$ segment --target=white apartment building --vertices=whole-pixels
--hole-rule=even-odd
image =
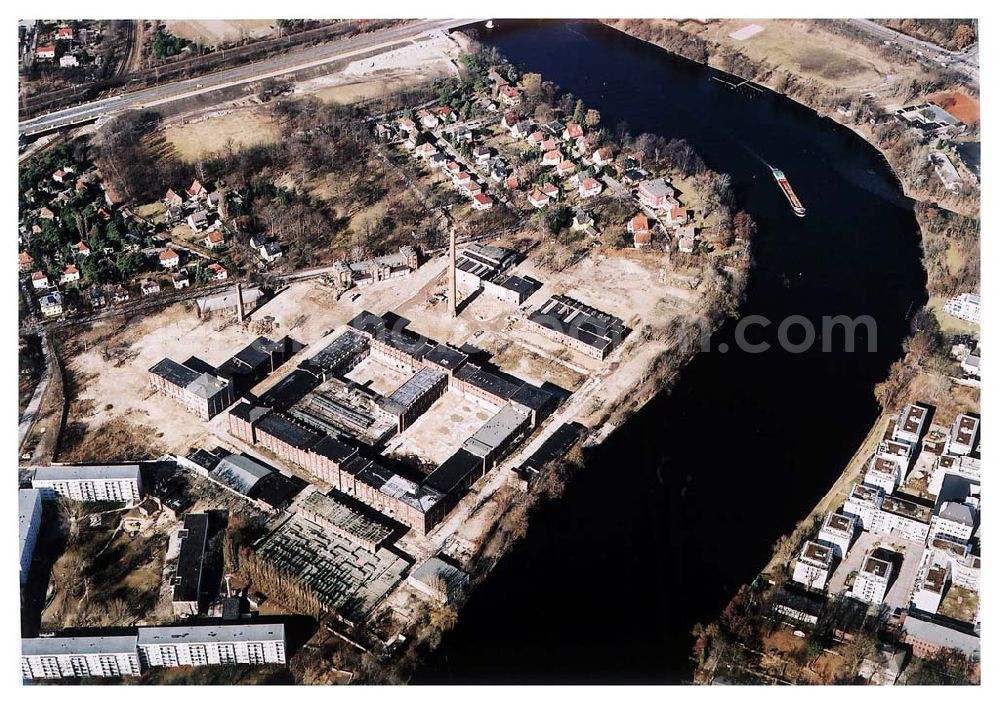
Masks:
[[[971,322],[976,324],[980,324],[980,311],[981,303],[980,296],[972,293],[964,293],[949,300],[944,307],[944,312],[954,317]]]
[[[60,466],[37,467],[34,471],[32,487],[41,491],[43,500],[51,500],[57,497],[64,497],[78,501],[99,501],[122,502],[131,505],[141,501],[142,491],[140,467],[136,464],[124,464],[122,465]]]
[[[142,664],[147,667],[159,666],[170,667],[184,665],[200,666],[214,664],[246,664],[285,663],[286,644],[283,624],[236,624],[234,625],[198,626],[144,627],[139,629],[137,648]]]
[[[913,607],[935,615],[945,594],[950,577],[950,566],[948,562],[938,563],[934,560],[935,552],[925,550],[915,583],[912,601]]]
[[[841,513],[856,517],[861,527],[865,530],[871,530],[875,514],[880,508],[883,491],[876,487],[871,487],[861,484],[855,484],[844,503]]]
[[[858,572],[851,590],[851,595],[861,600],[877,605],[881,604],[887,592],[892,572],[892,564],[885,560],[869,555],[862,564],[862,569]]]
[[[836,512],[828,512],[818,535],[819,542],[832,546],[835,558],[842,559],[848,553],[856,531],[857,519],[853,516]]]
[[[108,677],[135,676],[140,675],[140,664],[136,648],[137,636],[95,636],[31,638],[21,640],[21,671],[24,679],[31,680],[77,677]]]
[[[812,541],[807,541],[804,545],[797,560],[792,579],[797,582],[807,587],[821,590],[825,588],[832,568],[833,551],[831,547]]]
[[[937,513],[931,518],[930,527],[930,535],[935,538],[939,537],[963,544],[970,539],[974,530],[976,512],[974,507],[966,503],[950,502],[943,502]]]
[[[865,485],[879,488],[887,495],[891,494],[903,483],[903,468],[896,458],[874,455],[868,465],[863,480]]]
[[[931,509],[897,497],[883,497],[878,510],[873,514],[871,526],[869,530],[876,534],[891,536],[922,544],[926,542],[930,527]]]
[[[934,553],[933,560],[938,564],[949,564],[952,583],[957,586],[979,593],[980,586],[981,558],[972,554],[968,546],[938,537],[930,539],[929,545],[926,551]]]
[[[960,414],[956,419],[953,425],[946,452],[952,455],[963,456],[970,454],[974,450],[979,431],[980,420],[976,417],[966,414]]]
[[[936,496],[940,494],[946,475],[954,475],[965,479],[975,484],[979,484],[981,477],[981,463],[979,459],[968,456],[942,455],[937,460],[931,478],[928,484],[928,492]]]
[[[42,503],[40,491],[33,489],[18,489],[19,538],[20,576],[20,585],[24,585],[27,579],[32,562],[35,544],[41,523],[42,511]]]
[[[918,443],[923,432],[928,419],[928,408],[914,404],[906,404],[895,426],[893,436],[895,440],[906,442],[914,445]]]

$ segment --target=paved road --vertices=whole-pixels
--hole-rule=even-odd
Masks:
[[[962,51],[952,51],[929,42],[918,39],[894,30],[867,19],[850,19],[850,23],[905,46],[915,51],[920,51],[930,60],[937,64],[942,62],[939,56],[947,57],[942,61],[950,68],[963,74],[978,85],[979,81],[979,71],[978,42]]]
[[[32,134],[101,118],[132,108],[150,107],[198,94],[206,93],[223,88],[273,77],[335,61],[400,42],[413,40],[435,31],[441,31],[471,23],[477,20],[440,19],[421,21],[349,39],[306,48],[251,64],[236,67],[211,74],[127,93],[60,110],[19,123],[19,134]]]

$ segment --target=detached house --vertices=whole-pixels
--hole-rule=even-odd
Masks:
[[[527,141],[530,146],[537,147],[541,145],[544,141],[545,137],[544,133],[540,130],[536,130],[527,136]]]
[[[584,136],[584,132],[583,127],[577,123],[569,123],[564,130],[562,134],[562,139],[569,141],[574,141]]]
[[[401,118],[398,122],[399,129],[408,135],[412,134],[416,129],[416,124],[413,120],[406,118]]]
[[[44,272],[40,271],[35,271],[31,277],[33,287],[37,290],[44,290],[50,288],[50,283],[48,278]]]
[[[521,90],[510,85],[500,86],[499,93],[499,97],[502,104],[513,107],[518,107],[521,103]]]
[[[473,208],[477,210],[488,210],[492,208],[493,204],[493,199],[485,194],[479,193],[473,196]]]
[[[427,159],[439,153],[438,152],[434,145],[429,143],[425,143],[416,147],[415,153],[419,158]]]
[[[91,254],[91,250],[82,240],[73,246],[74,249],[77,254],[84,257]]]
[[[576,165],[572,161],[567,159],[562,161],[558,164],[556,169],[559,176],[566,176],[573,173],[576,169]]]
[[[19,252],[19,271],[24,272],[28,271],[34,267],[34,260],[32,256],[26,252]]]
[[[559,197],[559,191],[558,187],[553,184],[547,181],[541,188],[542,193],[546,195],[549,198],[554,200]]]
[[[187,191],[188,196],[193,200],[197,200],[203,198],[209,194],[207,190],[196,178]]]
[[[640,201],[643,205],[653,209],[660,209],[668,206],[668,200],[674,195],[674,191],[662,177],[654,180],[645,180],[640,183],[638,189]]]
[[[281,247],[276,243],[268,243],[263,246],[259,250],[261,258],[270,263],[275,261],[281,257],[283,253]]]
[[[190,286],[190,280],[187,271],[182,269],[172,275],[172,281],[174,288],[178,290],[186,288]]]
[[[672,225],[681,226],[686,224],[688,220],[688,210],[680,206],[676,206],[670,208],[666,218],[667,222]]]
[[[210,273],[211,280],[216,281],[225,281],[228,277],[228,271],[219,263],[213,263],[208,265],[207,269]]]
[[[530,191],[528,195],[528,200],[531,205],[537,209],[540,209],[548,205],[549,201],[548,196],[538,189],[536,188]]]
[[[592,160],[595,165],[603,167],[609,164],[613,161],[613,151],[611,147],[604,147],[593,152]]]
[[[60,282],[64,284],[74,283],[80,280],[80,274],[78,269],[73,265],[68,265],[63,271]]]
[[[179,208],[184,204],[183,198],[172,189],[168,189],[164,198],[164,204],[169,208]]]
[[[42,219],[49,220],[54,220],[55,216],[53,211],[47,207],[43,207],[39,209],[38,217]]]
[[[581,198],[586,198],[598,195],[602,192],[603,188],[601,182],[593,178],[586,178],[579,184],[579,194]]]
[[[221,246],[225,243],[225,238],[223,233],[218,230],[213,230],[207,234],[204,240],[205,246],[210,249],[215,249]]]
[[[143,280],[140,284],[140,291],[143,296],[147,296],[161,292],[160,291],[160,286],[158,282],[154,280]]]
[[[541,164],[544,166],[555,166],[561,163],[564,159],[562,152],[558,150],[552,150],[544,154]]]
[[[167,248],[160,253],[159,260],[161,266],[166,269],[177,267],[179,265],[180,259],[178,253],[169,248]]]

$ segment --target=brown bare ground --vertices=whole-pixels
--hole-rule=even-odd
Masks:
[[[979,123],[980,115],[979,101],[964,93],[957,91],[950,91],[931,95],[929,99],[957,119],[970,126]]]

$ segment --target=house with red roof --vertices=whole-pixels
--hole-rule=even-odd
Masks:
[[[558,187],[553,184],[547,181],[541,188],[542,193],[549,197],[551,199],[557,199],[559,196],[559,191]]]
[[[169,207],[181,207],[183,204],[183,198],[171,188],[166,193],[164,200],[164,204]]]
[[[210,273],[210,279],[214,281],[222,281],[228,279],[228,271],[219,263],[215,262],[208,265],[207,269]]]
[[[543,156],[541,164],[544,166],[554,166],[559,164],[564,160],[564,156],[560,150],[552,150],[545,153]]]
[[[34,264],[34,259],[28,252],[21,251],[19,254],[19,272],[25,272],[33,268]]]
[[[82,241],[76,243],[73,247],[77,254],[81,256],[87,256],[91,254],[91,250],[87,244]]]
[[[687,209],[681,206],[676,206],[670,208],[666,217],[667,222],[672,225],[682,226],[688,222],[688,213]]]
[[[634,236],[635,246],[638,247],[649,245],[651,241],[651,231],[647,217],[643,215],[637,215],[630,220],[627,226],[627,231]]]
[[[473,208],[477,210],[489,210],[493,205],[493,199],[489,196],[483,193],[479,193],[473,196]]]
[[[74,37],[74,31],[72,27],[67,26],[63,26],[58,29],[55,35],[55,39],[58,41],[72,40]]]
[[[607,147],[603,147],[593,152],[592,159],[593,163],[597,166],[605,166],[609,164],[613,161],[613,149],[609,146]]]
[[[168,247],[159,254],[159,262],[162,267],[168,269],[178,266],[180,259],[179,254]]]
[[[564,130],[562,134],[562,139],[569,141],[574,141],[584,136],[584,129],[579,123],[569,123]]]
[[[33,287],[37,290],[49,289],[50,285],[49,279],[45,273],[39,270],[34,272],[31,277]]]
[[[536,130],[529,135],[528,134],[527,140],[528,144],[536,147],[540,145],[544,142],[545,138],[544,133],[540,130]]]
[[[579,194],[581,198],[589,198],[600,194],[603,189],[601,182],[596,179],[587,177],[579,184]]]
[[[43,60],[48,60],[55,59],[56,53],[56,47],[53,45],[38,46],[35,51],[35,58]]]
[[[528,200],[531,205],[537,209],[543,208],[548,204],[550,199],[547,195],[537,188],[533,188],[528,195]]]
[[[576,171],[576,165],[572,161],[567,159],[568,160],[564,160],[557,165],[556,169],[559,176],[566,176]]]
[[[75,265],[68,265],[63,271],[60,281],[65,284],[76,282],[80,280],[80,275],[79,271]]]
[[[188,196],[192,199],[199,199],[208,195],[208,191],[197,179],[193,181],[191,186],[187,191]]]
[[[215,249],[221,246],[225,243],[225,236],[220,230],[213,230],[208,232],[204,240],[205,246],[209,249]]]
[[[500,86],[499,93],[500,101],[505,105],[516,107],[521,104],[521,90],[510,85]]]

